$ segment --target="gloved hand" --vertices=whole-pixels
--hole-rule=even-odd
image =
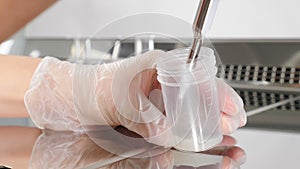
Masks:
[[[165,132],[167,130],[165,117],[160,110],[153,105],[148,98],[150,92],[156,87],[155,62],[156,58],[162,54],[162,51],[152,51],[139,56],[108,64],[96,65],[78,65],[60,61],[56,59],[48,57],[43,60],[38,67],[33,77],[29,91],[25,94],[25,104],[35,124],[40,128],[46,128],[54,130],[82,130],[82,126],[99,125],[106,125],[115,126],[122,125],[144,137],[148,141],[162,145],[167,145],[168,139],[159,139],[162,138],[168,138],[169,132]],[[161,136],[164,132],[166,136]]]
[[[161,113],[163,112],[162,103],[156,95],[150,92],[160,87],[156,79],[155,63],[156,59],[162,55],[163,51],[152,51],[139,56],[112,63],[99,65],[78,65],[60,61],[56,59],[48,57],[42,60],[33,77],[30,88],[25,96],[25,104],[35,124],[40,128],[46,128],[56,130],[67,130],[82,131],[82,126],[97,125],[108,125],[115,126],[122,125],[131,130],[136,132],[150,142],[161,145],[168,145],[170,134],[165,116]],[[245,114],[242,101],[239,97],[227,84],[219,80],[218,87],[221,98],[227,98],[220,100],[222,113],[222,124],[224,133],[228,133],[232,132],[238,127],[246,123]],[[151,102],[155,102],[155,106]]]

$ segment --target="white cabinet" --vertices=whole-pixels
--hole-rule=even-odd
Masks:
[[[113,21],[129,15],[138,14],[149,12],[166,14],[183,19],[188,23],[192,24],[193,20],[199,1],[193,0],[153,0],[149,1],[145,0],[112,0],[108,1],[100,0],[61,0],[56,4],[28,25],[26,36],[32,38],[38,38],[61,37],[59,38],[87,37],[94,33],[96,30]],[[299,12],[300,0],[220,0],[220,2],[214,22],[208,36],[212,38],[221,39],[300,39],[300,14]],[[173,26],[168,28],[168,24],[161,26],[165,29],[179,32],[177,36],[190,37],[191,35],[190,29],[186,32],[179,28]],[[120,26],[119,30],[111,30],[122,34],[122,29]],[[136,27],[143,24],[136,24],[131,27]],[[150,19],[144,22],[151,22]]]

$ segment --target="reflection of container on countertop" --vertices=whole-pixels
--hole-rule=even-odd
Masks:
[[[213,155],[198,153],[185,152],[174,150],[170,150],[174,157],[174,164],[173,169],[195,168],[219,169],[221,166],[223,161],[223,157],[221,156]]]

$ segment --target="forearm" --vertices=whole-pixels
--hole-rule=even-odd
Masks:
[[[0,43],[7,39],[9,37],[34,18],[58,0],[0,0]]]
[[[28,90],[32,76],[39,63],[41,59],[25,57],[17,56],[6,56],[0,55],[0,113],[0,117],[29,117],[27,112],[23,101],[25,92]]]

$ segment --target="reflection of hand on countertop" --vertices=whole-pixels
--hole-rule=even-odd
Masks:
[[[236,145],[236,141],[233,137],[225,135],[223,138],[222,142],[219,145],[212,149],[206,151],[201,153],[214,155],[218,155],[223,156],[222,169],[240,168],[240,165],[244,164],[246,160],[246,154],[244,150],[240,147],[234,145]]]
[[[131,158],[126,158],[122,157],[115,161],[113,164],[111,159],[107,160],[103,159],[84,169],[91,169],[100,167],[104,167],[103,163],[108,163],[109,160],[111,164],[105,166],[105,168],[168,168],[183,168],[188,166],[192,167],[201,168],[206,168],[212,167],[220,169],[235,168],[239,168],[241,164],[245,163],[246,156],[244,150],[239,147],[235,146],[236,140],[229,136],[224,136],[223,141],[216,147],[210,150],[200,153],[186,152],[182,152],[175,150],[160,149],[158,148],[151,152],[152,156],[143,155],[140,154]],[[120,126],[117,131],[128,136],[135,137],[140,137],[132,132]],[[128,149],[128,154],[132,153]],[[154,150],[148,147],[148,150]],[[118,146],[120,146],[121,142],[118,143]],[[102,139],[106,139],[103,136]],[[153,152],[156,150],[158,152]],[[147,152],[149,154],[150,151]]]
[[[149,157],[149,159],[145,158],[141,159],[135,158],[128,159],[126,162],[121,160],[127,157],[122,157],[109,152],[103,149],[96,144],[86,135],[81,133],[69,132],[56,132],[58,131],[45,130],[43,134],[38,138],[33,149],[29,168],[35,169],[48,168],[60,168],[69,169],[81,168],[96,162],[100,163],[101,168],[143,168],[149,168],[149,166],[152,166],[152,162],[155,162],[155,165],[161,167],[166,166],[166,160],[160,161],[155,159],[162,159],[159,157]],[[114,140],[111,140],[111,145],[114,145]],[[164,158],[168,155],[163,155]],[[142,152],[146,151],[149,153],[146,149]],[[115,142],[118,144],[121,142]],[[118,146],[123,146],[121,145],[115,145]],[[107,164],[105,166],[102,164]],[[134,161],[134,163],[130,162]]]
[[[166,169],[175,168],[177,169],[190,167],[202,169],[233,169],[240,168],[240,165],[245,162],[245,153],[240,147],[234,146],[236,143],[235,139],[229,136],[225,136],[221,144],[215,148],[201,153],[187,152],[183,152],[175,150],[171,150],[167,151],[156,149],[157,150],[163,152],[163,153],[150,157],[142,158],[129,158],[112,163],[103,167],[108,169],[115,168],[137,168]],[[105,166],[103,164],[108,162],[104,160],[100,160],[99,162],[94,163],[94,164],[84,168],[85,169],[92,169]]]
[[[60,132],[45,130],[43,134],[40,135],[40,130],[35,128],[23,127],[0,127],[0,134],[6,137],[1,137],[0,152],[1,165],[7,165],[16,168],[27,168],[31,154],[31,158],[29,167],[34,169],[51,168],[81,168],[88,165],[95,164],[100,164],[101,168],[109,169],[114,168],[179,168],[184,167],[179,164],[186,166],[200,165],[198,168],[212,167],[210,166],[212,165],[202,166],[215,159],[216,165],[214,166],[222,169],[233,168],[237,168],[245,161],[245,153],[241,148],[234,146],[236,142],[232,137],[225,136],[222,143],[217,147],[202,153],[182,152],[175,150],[169,150],[157,148],[154,156],[144,157],[137,156],[129,158],[115,155],[103,149],[97,145],[85,134],[70,132]],[[184,161],[183,155],[186,157],[192,157],[194,158],[188,158],[195,162],[194,164]],[[143,152],[149,153],[146,149]],[[36,140],[34,147],[33,145],[35,140]],[[203,161],[203,163],[199,163],[199,161]],[[40,136],[37,140],[38,134]],[[113,159],[119,159],[114,161]]]
[[[29,168],[35,169],[48,168],[56,168],[73,169],[82,167],[96,161],[100,159],[108,159],[116,155],[114,155],[102,149],[98,146],[87,136],[85,134],[72,132],[62,132],[50,131],[46,130],[38,139],[35,144],[34,148],[32,152],[31,160]]]

